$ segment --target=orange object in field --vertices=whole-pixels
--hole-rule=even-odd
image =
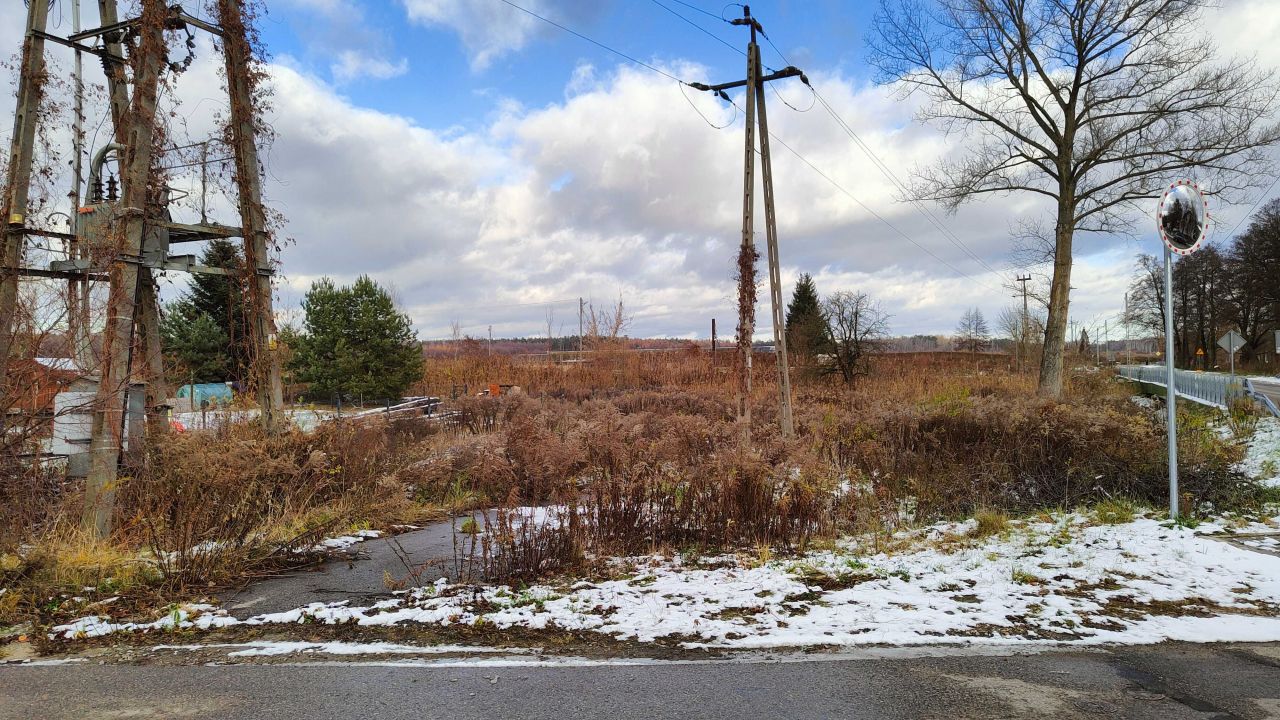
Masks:
[[[491,383],[489,386],[489,395],[495,397],[501,395],[501,387],[499,384]]]

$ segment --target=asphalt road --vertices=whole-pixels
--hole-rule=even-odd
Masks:
[[[1258,392],[1270,398],[1273,404],[1280,408],[1280,379],[1256,377],[1252,378],[1254,387]]]
[[[258,614],[286,611],[315,602],[329,603],[346,600],[357,606],[392,596],[392,585],[400,589],[433,582],[441,577],[455,578],[453,521],[441,521],[413,531],[390,537],[372,539],[357,544],[351,549],[353,560],[338,559],[324,563],[319,568],[299,571],[252,583],[245,588],[229,591],[220,597],[223,606],[230,614],[241,619]],[[460,535],[461,543],[470,536]]]
[[[183,718],[235,719],[490,718],[607,718],[614,720],[669,718],[939,718],[1124,718],[1164,720],[1191,718],[1280,718],[1280,644],[1216,646],[1166,644],[1159,646],[1001,656],[975,654],[901,658],[859,657],[709,663],[538,667],[475,665],[459,667],[400,666],[372,663],[278,665],[78,665],[0,667],[0,719]]]

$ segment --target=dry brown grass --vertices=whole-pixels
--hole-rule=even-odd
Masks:
[[[776,390],[769,356],[757,363],[751,443],[744,443],[735,422],[731,355],[692,350],[672,353],[607,352],[588,363],[560,365],[472,355],[429,363],[424,390],[447,396],[451,385],[519,384],[524,392],[501,397],[463,397],[451,402],[456,423],[331,424],[310,435],[263,436],[253,425],[229,425],[217,431],[172,435],[148,452],[146,463],[126,475],[120,494],[118,532],[106,546],[85,550],[92,561],[76,561],[74,523],[81,491],[47,476],[4,475],[0,494],[8,499],[0,552],[19,559],[16,569],[0,566],[3,585],[30,584],[37,599],[84,582],[89,585],[144,585],[173,591],[221,583],[300,558],[295,552],[332,533],[417,519],[437,508],[499,507],[483,533],[467,535],[468,561],[490,577],[521,578],[584,565],[587,557],[677,549],[788,551],[850,532],[886,535],[899,525],[968,515],[983,507],[997,514],[1076,505],[1114,497],[1159,502],[1164,491],[1162,431],[1149,414],[1127,401],[1128,389],[1097,372],[1074,376],[1061,403],[1035,398],[1033,376],[1009,373],[1003,357],[942,354],[892,355],[879,358],[873,376],[849,387],[832,378],[799,378],[796,391],[797,438],[785,442],[777,432]],[[1225,508],[1243,496],[1242,486],[1229,470],[1234,454],[1202,421],[1184,423],[1183,489],[1193,497]],[[554,523],[523,523],[511,510],[534,503],[555,505]]]
[[[990,519],[1045,507],[1071,507],[1117,496],[1159,503],[1165,490],[1162,430],[1152,416],[1127,401],[1129,389],[1098,372],[1074,375],[1062,402],[1036,398],[1033,376],[1008,373],[999,357],[937,354],[885,356],[872,379],[850,387],[822,378],[802,380],[797,387],[797,439],[784,443],[776,428],[775,389],[768,364],[758,365],[751,443],[743,443],[734,424],[730,367],[714,368],[704,353],[619,356],[606,362],[552,368],[500,359],[485,367],[503,381],[523,385],[526,395],[464,401],[464,425],[476,434],[424,467],[423,486],[437,495],[464,485],[503,507],[550,502],[564,508],[559,519],[540,534],[527,527],[496,523],[492,570],[501,576],[532,574],[577,563],[584,556],[678,548],[727,549],[764,546],[793,549],[842,532],[887,532],[899,523],[965,516],[985,508]],[[1228,469],[1237,451],[1218,440],[1201,422],[1184,424],[1182,485],[1194,499],[1226,507],[1248,495],[1248,487]],[[594,377],[602,386],[580,384]]]

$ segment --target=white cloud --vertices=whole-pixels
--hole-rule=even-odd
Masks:
[[[448,28],[456,33],[469,53],[472,68],[478,71],[486,68],[499,57],[523,49],[536,34],[547,31],[549,27],[533,16],[498,0],[479,2],[472,0],[402,0],[410,21],[424,25]],[[562,0],[552,3],[541,0],[520,0],[519,4],[530,11],[557,21],[573,23],[593,17],[601,8],[602,3],[595,0]]]
[[[387,79],[403,75],[409,71],[408,59],[402,58],[397,62],[393,63],[387,60],[375,57],[370,57],[359,51],[353,50],[344,50],[338,54],[338,60],[331,65],[331,72],[335,81],[339,83],[346,83],[360,78]]]
[[[498,97],[489,124],[449,129],[424,128],[412,119],[355,105],[303,64],[275,64],[271,69],[275,93],[270,121],[278,136],[266,155],[268,201],[288,218],[286,234],[298,241],[283,251],[281,307],[295,306],[311,280],[326,274],[347,282],[362,272],[396,288],[424,338],[448,336],[450,320],[460,320],[475,335],[493,323],[495,335],[545,333],[544,307],[517,303],[556,303],[557,323],[574,332],[577,296],[607,303],[621,295],[636,314],[635,333],[706,336],[712,316],[726,335],[734,319],[732,268],[741,230],[742,119],[723,131],[712,130],[686,103],[691,102],[714,124],[728,123],[736,111],[703,94],[689,91],[686,100],[677,84],[640,69],[581,66],[564,79],[564,99],[532,108]],[[1011,300],[995,277],[944,238],[914,207],[897,202],[892,188],[822,109],[797,115],[769,94],[771,129],[868,206],[951,266],[925,254],[775,143],[773,147],[784,285],[803,272],[813,272],[821,291],[862,288],[883,301],[895,332],[951,331],[963,307],[977,305],[991,318]],[[861,85],[835,73],[811,72],[822,94],[901,177],[954,149],[956,141],[910,121],[912,108],[879,88]],[[1071,315],[1082,320],[1119,309],[1136,245],[1117,238],[1080,236]],[[973,204],[950,218],[935,210],[972,251],[997,268],[1005,267],[1012,221],[1042,212],[1037,200],[1013,197]],[[216,55],[203,39],[195,65],[176,84],[192,117],[184,135],[197,140],[212,130],[207,112],[223,102]],[[223,198],[214,198],[214,219],[234,224],[233,211]],[[796,106],[809,104],[802,85],[777,88]],[[0,23],[0,36],[16,47],[19,23]],[[697,78],[700,67],[674,64],[672,74]],[[325,58],[336,77],[345,57],[340,51]],[[446,1],[406,0],[445,12]],[[20,15],[21,5],[0,9],[0,20]],[[762,303],[757,326],[766,334],[768,311]],[[304,0],[322,9],[340,0]],[[497,44],[491,52],[504,53],[516,46]],[[366,56],[358,56],[350,61],[353,73]],[[12,97],[0,101],[9,118]]]

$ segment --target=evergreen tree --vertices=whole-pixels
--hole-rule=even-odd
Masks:
[[[398,311],[389,293],[367,276],[360,276],[352,287],[339,287],[326,277],[314,282],[303,301],[305,316],[303,331],[296,338],[297,347],[291,365],[299,381],[309,383],[311,397],[326,400],[338,394],[377,401],[399,398],[422,374],[422,353],[409,317]]]
[[[180,300],[169,304],[161,322],[162,343],[170,366],[180,382],[219,382],[227,380],[230,362],[227,335],[213,317],[197,308],[188,300]]]
[[[815,284],[807,272],[799,277],[786,313],[786,328],[788,347],[802,365],[811,361],[829,345],[827,333],[827,324]]]
[[[251,354],[248,320],[246,315],[244,290],[241,275],[243,260],[240,248],[235,242],[225,239],[214,239],[207,244],[202,253],[200,265],[227,269],[232,275],[195,273],[184,297],[198,312],[208,315],[225,333],[227,341],[220,350],[226,355],[228,371],[232,379],[243,381],[248,379]]]

